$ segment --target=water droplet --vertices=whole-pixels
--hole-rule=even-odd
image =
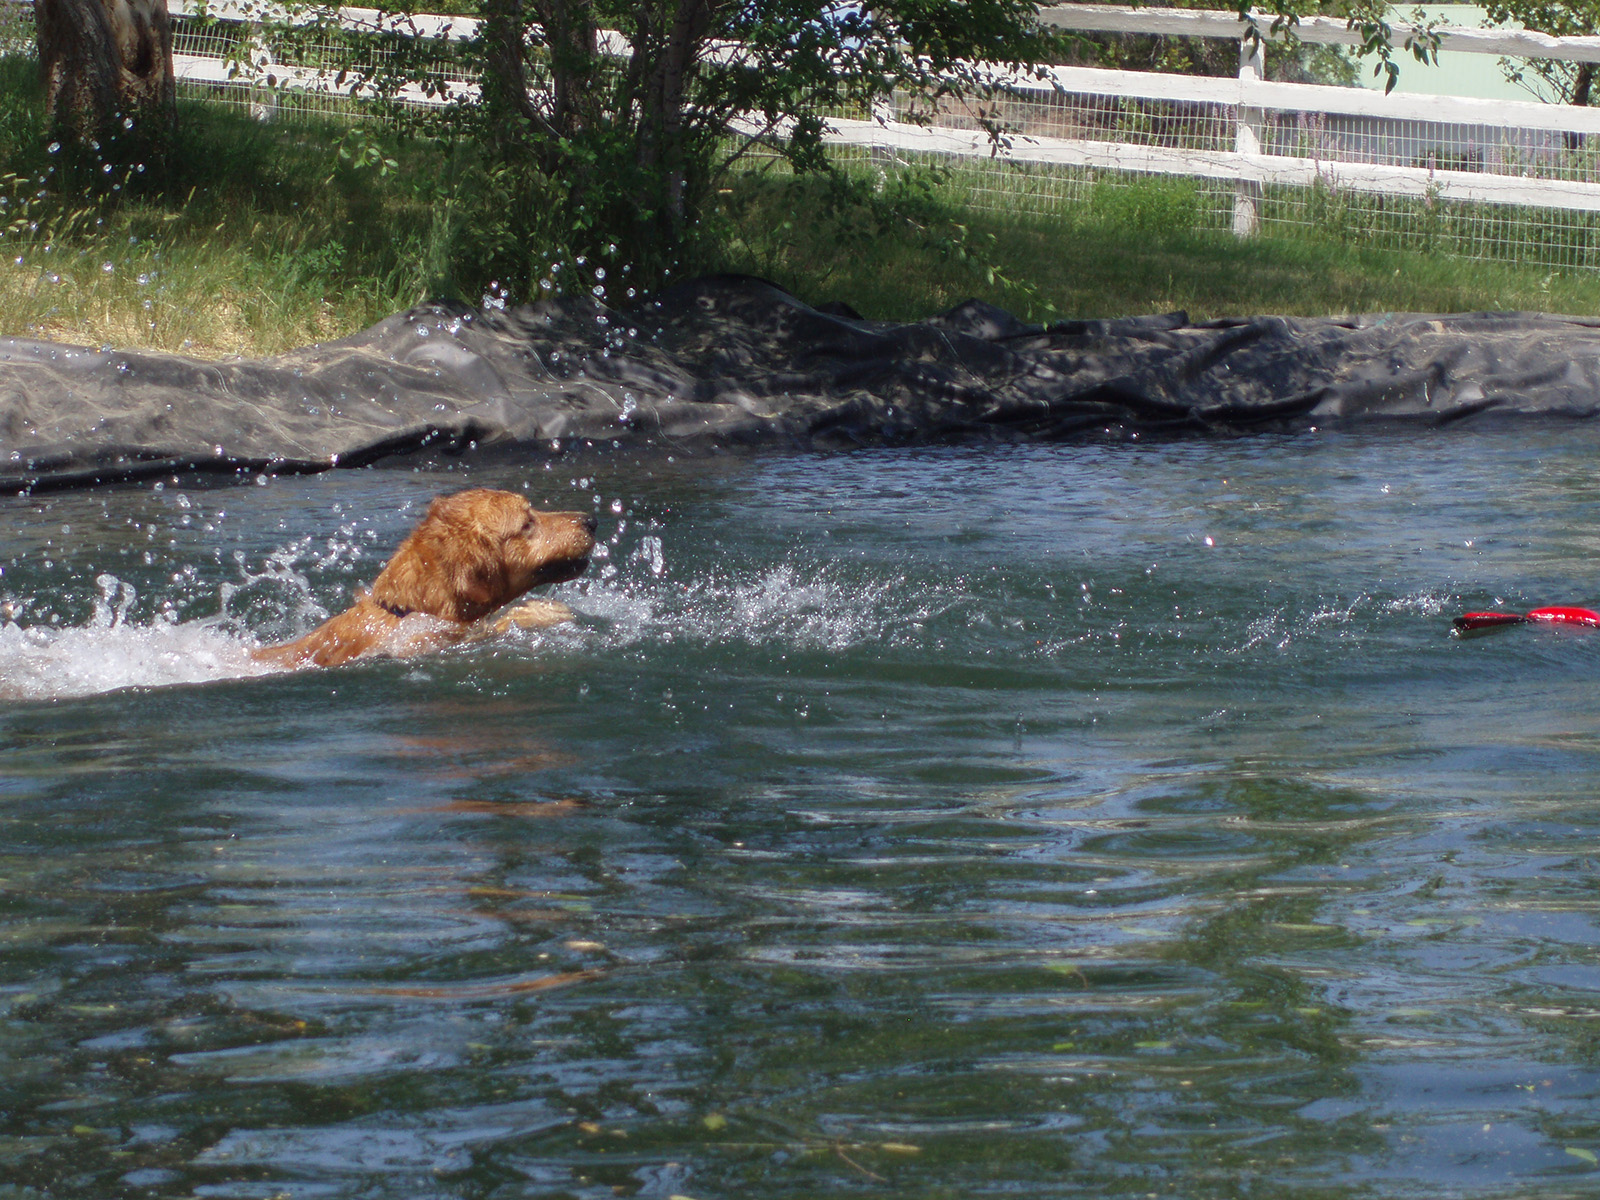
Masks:
[[[51,141],[47,147],[47,151],[52,154],[56,154],[60,152],[62,144],[57,141]]]
[[[115,268],[113,263],[108,261],[101,264],[101,272],[108,275],[114,273]]]
[[[595,279],[602,281],[606,278],[606,270],[602,267],[597,267],[595,271]]]

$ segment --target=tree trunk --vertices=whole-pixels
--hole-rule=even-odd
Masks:
[[[593,0],[546,0],[539,5],[544,22],[546,43],[550,54],[552,123],[560,136],[567,137],[593,125],[598,115],[599,98],[595,91],[598,39]]]
[[[518,127],[501,127],[496,130],[496,139],[503,145],[520,145],[528,136],[526,125],[544,126],[528,94],[527,74],[524,56],[525,16],[521,0],[486,0],[484,7],[484,49],[486,70],[484,84],[484,99],[497,120],[505,114],[518,119]]]
[[[1591,91],[1594,80],[1594,64],[1587,62],[1579,63],[1574,81],[1573,92],[1570,103],[1576,106],[1588,106],[1590,102]]]
[[[710,10],[704,0],[678,0],[668,5],[656,61],[643,100],[639,128],[638,163],[650,174],[659,174],[663,190],[660,200],[664,203],[656,218],[670,238],[680,235],[685,217],[684,198],[685,183],[683,134],[688,87],[697,49],[709,22]]]
[[[34,0],[37,43],[45,94],[46,114],[53,133],[84,142],[99,141],[107,151],[115,145],[163,146],[175,123],[175,85],[171,54],[171,30],[165,0]]]

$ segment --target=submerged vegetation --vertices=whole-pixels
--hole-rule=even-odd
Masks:
[[[496,221],[482,163],[465,143],[391,136],[378,127],[306,120],[261,124],[242,111],[190,102],[181,113],[178,148],[162,178],[130,170],[93,194],[55,186],[63,165],[44,143],[34,64],[15,57],[0,62],[0,333],[218,355],[268,354],[354,332],[399,309],[432,298],[523,299],[480,271],[486,245],[506,232]],[[1095,184],[1086,200],[1013,216],[974,212],[957,175],[930,168],[876,172],[866,162],[840,172],[798,176],[769,159],[749,162],[721,186],[672,274],[738,270],[771,278],[811,302],[840,299],[875,319],[914,319],[976,296],[1038,320],[1185,309],[1197,318],[1254,313],[1318,314],[1390,310],[1529,309],[1586,313],[1600,311],[1600,276],[1360,248],[1327,232],[1240,242],[1226,232],[1195,232],[1192,197],[1181,183]],[[609,303],[627,305],[635,281],[621,269],[603,284]]]

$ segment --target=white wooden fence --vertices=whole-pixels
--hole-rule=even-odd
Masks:
[[[999,92],[974,106],[948,105],[922,112],[913,96],[887,97],[869,119],[833,119],[828,140],[842,149],[869,152],[878,163],[934,159],[964,164],[994,183],[974,190],[1000,207],[1059,202],[1095,185],[1153,176],[1185,178],[1228,198],[1233,231],[1244,236],[1281,217],[1281,197],[1305,194],[1340,197],[1392,223],[1449,210],[1458,231],[1480,226],[1482,247],[1457,237],[1456,250],[1496,257],[1543,258],[1566,265],[1600,266],[1600,109],[1273,82],[1263,78],[1261,43],[1244,37],[1246,27],[1235,12],[1070,4],[1040,9],[1043,23],[1066,30],[1228,39],[1239,45],[1239,73],[1225,78],[1057,66],[1039,76],[992,73]],[[195,22],[200,0],[168,0],[178,24],[176,66],[182,82],[243,93],[265,113],[284,92],[346,94],[350,88],[336,69],[279,62],[266,41],[216,36],[217,24],[257,21],[267,0],[211,0],[205,10],[214,22]],[[1556,38],[1520,30],[1434,29],[1443,52],[1600,63],[1600,38]],[[374,9],[341,8],[340,24],[349,29],[451,41],[473,37],[478,27],[473,18],[386,14]],[[1313,17],[1300,20],[1294,34],[1306,43],[1356,46],[1361,37],[1339,20]],[[472,79],[456,75],[444,97],[413,88],[401,97],[423,105],[476,93]],[[997,147],[981,126],[995,116],[1014,131]],[[604,48],[626,54],[626,42],[611,33]],[[1270,18],[1262,17],[1257,28],[1271,37]]]
[[[1239,45],[1239,74],[1226,78],[1055,66],[1041,78],[1007,77],[1004,115],[1017,132],[997,154],[975,121],[937,113],[930,122],[905,119],[905,98],[870,121],[834,121],[837,140],[893,153],[996,159],[998,163],[1108,177],[1175,175],[1231,191],[1231,225],[1242,236],[1261,227],[1263,197],[1310,190],[1364,205],[1390,222],[1449,213],[1455,249],[1483,256],[1544,259],[1567,265],[1600,266],[1600,109],[1526,101],[1488,100],[1265,81],[1261,43],[1243,37],[1246,27],[1235,12],[1134,8],[1078,4],[1041,9],[1044,23],[1066,30],[1226,38]],[[1555,38],[1523,30],[1437,27],[1440,51],[1513,58],[1600,62],[1600,37]],[[1362,39],[1341,20],[1314,17],[1301,20],[1294,32],[1305,43],[1359,46]],[[1262,15],[1257,28],[1270,38],[1270,19]],[[1300,213],[1328,211],[1301,203]],[[1397,37],[1411,32],[1396,21]]]

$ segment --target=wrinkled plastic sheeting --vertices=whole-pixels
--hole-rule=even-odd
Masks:
[[[570,299],[498,312],[432,304],[392,317],[360,335],[261,361],[202,362],[174,355],[87,349],[22,339],[0,339],[0,488],[11,491],[83,485],[179,472],[304,472],[359,465],[421,450],[461,451],[494,446],[541,455],[590,446],[659,446],[690,453],[733,447],[832,447],[975,439],[1113,439],[1285,431],[1389,421],[1431,425],[1489,416],[1590,418],[1600,409],[1600,322],[1535,314],[1399,315],[1339,319],[1255,318],[1193,324],[1180,315],[1035,326],[975,300],[922,323],[892,324],[861,320],[842,305],[816,310],[763,280],[723,275],[680,285],[631,312]]]

